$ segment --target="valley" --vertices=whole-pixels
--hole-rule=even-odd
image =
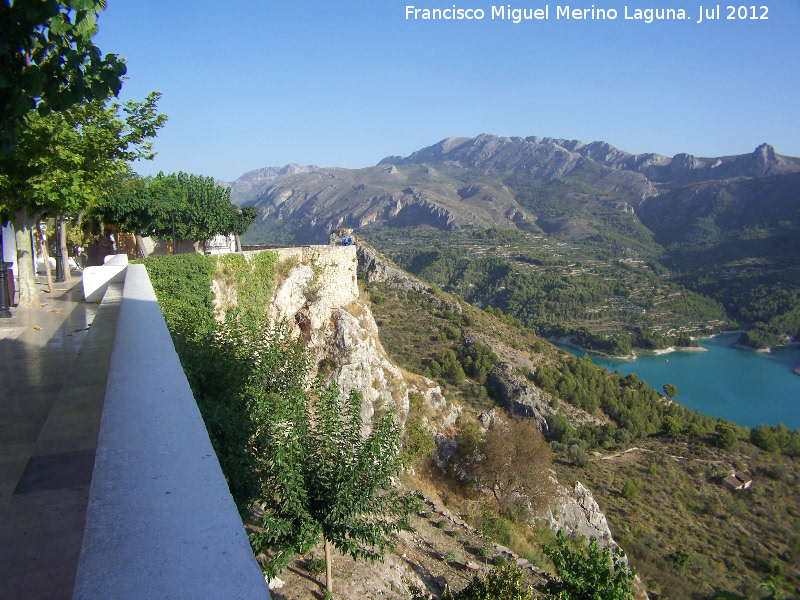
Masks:
[[[506,414],[535,422],[547,438],[558,480],[563,485],[585,484],[593,492],[615,539],[627,552],[651,598],[763,598],[759,583],[781,581],[797,589],[800,549],[797,492],[800,433],[775,424],[747,428],[682,406],[646,383],[632,370],[615,374],[562,351],[545,340],[557,340],[617,359],[653,355],[670,348],[697,348],[698,340],[729,329],[744,328],[739,343],[754,349],[783,345],[800,334],[800,198],[797,183],[800,159],[781,156],[765,144],[749,155],[713,158],[629,154],[605,144],[552,139],[480,137],[448,139],[406,157],[388,157],[374,167],[357,170],[319,168],[277,178],[246,204],[258,207],[261,216],[244,238],[247,244],[315,244],[352,234],[359,248],[372,246],[400,268],[391,276],[379,277],[360,264],[361,294],[373,312],[382,345],[407,378],[421,375],[438,383],[446,401],[444,412],[431,412],[427,405],[411,401],[405,431],[416,452],[414,486],[484,533],[547,571],[551,567],[542,550],[553,539],[514,507],[490,502],[474,483],[468,451],[491,414]],[[754,479],[752,490],[728,491],[723,481],[735,470]],[[420,279],[410,284],[401,269]],[[424,432],[434,432],[434,447]]]

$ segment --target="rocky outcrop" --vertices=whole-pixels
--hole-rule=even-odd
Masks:
[[[336,246],[342,246],[346,237],[356,247],[358,262],[358,268],[367,283],[378,282],[384,283],[388,287],[425,293],[431,293],[432,290],[430,286],[393,265],[364,241],[353,233],[352,229],[333,229],[329,236],[329,244]]]
[[[357,267],[356,247],[350,246],[311,246],[307,247],[279,249],[278,269],[286,272],[276,291],[267,313],[272,321],[286,321],[292,335],[298,336],[312,352],[321,374],[336,382],[343,395],[355,389],[363,395],[362,416],[366,431],[370,428],[374,418],[392,409],[400,421],[404,422],[408,413],[408,388],[399,369],[390,361],[379,340],[377,326],[368,304],[360,301],[356,275]]]
[[[404,378],[409,390],[409,394],[415,393],[420,395],[427,406],[437,413],[443,411],[446,407],[447,402],[441,390],[440,386],[430,379],[419,374],[406,372]]]
[[[600,548],[609,548],[613,554],[620,547],[613,538],[606,518],[589,490],[578,481],[572,490],[559,484],[553,478],[557,491],[556,496],[551,503],[548,513],[544,519],[553,531],[563,530],[568,537],[597,538]],[[635,598],[648,598],[645,587],[637,575],[634,581]],[[627,564],[627,555],[621,559]]]
[[[558,484],[557,491],[557,502],[553,503],[546,518],[551,528],[555,531],[561,529],[569,536],[596,537],[601,547],[616,547],[606,518],[589,490],[578,481],[572,490]]]
[[[331,341],[323,350],[327,358],[334,361],[339,365],[331,375],[344,395],[353,390],[358,390],[363,395],[362,410],[362,422],[366,425],[371,423],[376,413],[383,413],[391,409],[404,421],[408,414],[409,407],[408,390],[400,371],[388,358],[379,341],[378,330],[369,308],[362,303],[356,303],[346,308],[337,308],[332,311],[331,318],[334,330]]]
[[[548,435],[547,415],[556,412],[549,407],[550,395],[538,388],[515,373],[512,365],[506,362],[500,362],[494,368],[489,375],[487,383],[495,392],[499,396],[504,407],[515,417],[534,419],[544,435]]]

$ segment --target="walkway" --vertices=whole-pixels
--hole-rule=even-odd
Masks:
[[[84,528],[85,517],[110,358],[116,326],[120,289],[111,287],[102,305],[83,303],[80,274],[70,282],[57,284],[55,294],[41,293],[42,306],[37,308],[11,308],[12,319],[0,319],[0,588],[6,600],[71,599]]]

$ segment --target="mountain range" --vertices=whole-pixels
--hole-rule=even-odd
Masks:
[[[611,232],[641,241],[651,235],[664,247],[686,244],[696,249],[721,240],[728,233],[758,227],[796,234],[800,221],[800,158],[779,155],[772,146],[763,143],[750,154],[705,158],[680,153],[672,158],[656,154],[631,154],[602,141],[585,144],[580,141],[550,138],[480,135],[474,138],[448,138],[405,157],[389,156],[375,166],[356,170],[292,165],[249,172],[230,184],[232,200],[239,205],[255,205],[261,216],[247,237],[250,243],[282,242],[317,243],[326,241],[330,229],[423,226],[444,230],[496,226],[565,237],[584,237]]]

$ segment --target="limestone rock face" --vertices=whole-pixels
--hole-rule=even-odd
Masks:
[[[487,383],[498,392],[505,407],[514,416],[534,419],[541,432],[547,436],[548,428],[546,416],[554,411],[549,406],[550,398],[548,394],[514,373],[512,365],[506,362],[499,362],[490,374]]]
[[[377,326],[369,309],[365,304],[359,302],[350,308],[357,316],[343,308],[333,309],[331,316],[334,330],[331,342],[323,349],[329,357],[341,365],[333,372],[333,377],[342,393],[348,395],[353,388],[363,395],[362,412],[362,422],[368,427],[377,411],[392,410],[404,422],[409,411],[408,389],[398,368],[390,362],[379,340]]]
[[[366,433],[371,427],[372,419],[391,409],[400,422],[404,422],[408,413],[408,388],[399,369],[390,361],[379,340],[377,326],[369,306],[360,301],[356,275],[357,265],[356,247],[352,246],[312,246],[279,249],[279,269],[287,272],[278,287],[268,312],[269,318],[276,321],[285,320],[292,335],[298,336],[312,353],[320,370],[338,385],[341,392],[348,395],[353,388],[363,394],[362,415]]]
[[[613,538],[606,518],[589,490],[578,481],[573,490],[560,485],[553,479],[557,487],[557,499],[551,503],[551,507],[546,519],[550,527],[554,531],[563,530],[566,536],[582,536],[588,539],[592,536],[596,537],[601,548],[610,548],[613,554],[619,546]],[[637,598],[648,598],[645,588],[638,576],[634,579],[634,586]],[[627,564],[627,557],[621,559]]]
[[[410,393],[416,393],[421,395],[425,403],[432,409],[437,412],[443,411],[446,406],[446,400],[439,385],[431,379],[415,373],[405,373],[405,379]]]
[[[548,518],[554,530],[562,529],[569,536],[582,536],[588,539],[593,536],[597,538],[601,547],[611,546],[616,547],[605,516],[589,490],[578,481],[573,491],[561,485],[558,491],[559,503],[552,507]]]

